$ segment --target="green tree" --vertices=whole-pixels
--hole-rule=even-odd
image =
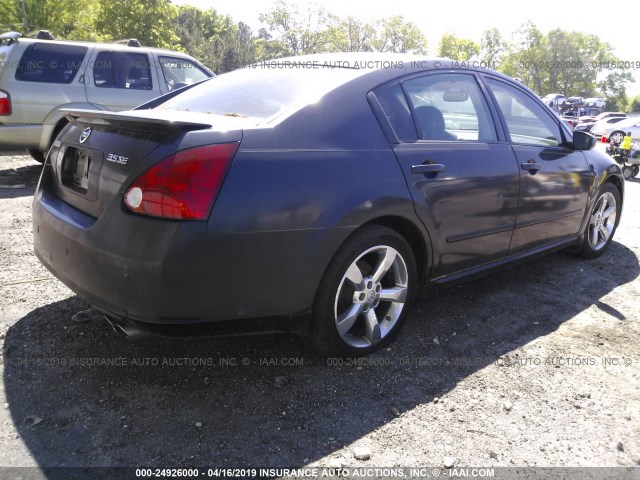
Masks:
[[[289,55],[298,55],[324,52],[330,50],[331,38],[334,33],[333,24],[335,17],[327,12],[324,8],[312,4],[304,11],[300,11],[294,4],[288,3],[284,0],[279,0],[274,6],[272,10],[259,16],[260,21],[267,25],[267,29],[277,42],[285,45]]]
[[[542,70],[544,65],[548,62],[546,39],[540,30],[532,23],[528,22],[515,32],[507,47],[505,56],[500,70],[510,76],[520,80],[539,94],[542,94],[543,88],[544,74]]]
[[[50,31],[56,38],[76,40],[100,40],[95,28],[94,21],[98,7],[97,0],[0,0],[0,24],[3,31],[14,30],[21,32],[25,35],[31,32],[44,29]]]
[[[513,77],[517,77],[540,95],[552,93],[560,93],[566,96],[576,95],[585,97],[599,96],[607,100],[606,108],[621,109],[626,107],[625,84],[633,79],[630,72],[614,68],[619,64],[610,45],[593,35],[556,29],[544,36],[530,21],[517,30],[509,43],[500,70]]]
[[[438,49],[437,54],[439,57],[448,58],[459,61],[466,61],[476,56],[480,53],[480,46],[471,40],[467,39],[459,39],[450,33],[445,33],[441,38]]]
[[[373,43],[374,50],[381,52],[406,53],[421,54],[423,55],[427,53],[427,42],[426,38],[415,24],[407,20],[402,16],[395,16],[387,19],[383,19],[378,22],[376,39]]]
[[[217,73],[223,73],[246,65],[255,61],[256,46],[251,29],[244,23],[235,24],[231,16],[218,14],[214,9],[203,10],[190,6],[181,6],[172,22],[172,26],[179,39],[179,47],[198,59]]]
[[[350,16],[343,19],[338,19],[331,36],[333,45],[337,51],[350,52],[366,52],[373,51],[374,45],[376,38],[376,30],[374,26],[368,23],[363,22]]]
[[[257,38],[254,38],[255,58],[260,61],[268,60],[285,57],[290,54],[287,45],[283,41],[274,39],[270,33],[264,28],[260,28]]]
[[[96,23],[96,27],[104,37],[112,40],[132,38],[138,39],[143,45],[162,48],[175,48],[179,43],[179,39],[173,28],[173,21],[178,13],[176,8],[167,0],[100,0]]]
[[[498,67],[500,64],[506,52],[506,42],[504,41],[500,32],[496,27],[483,32],[480,43],[480,51],[479,53],[480,61],[490,68]]]

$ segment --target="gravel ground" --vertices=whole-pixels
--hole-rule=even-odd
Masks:
[[[308,354],[301,342],[291,336],[275,336],[159,342],[149,345],[134,345],[113,331],[105,321],[46,271],[33,256],[30,209],[40,165],[24,156],[0,156],[0,338],[3,348],[0,397],[0,466],[130,466],[170,467],[439,466],[640,466],[640,363],[638,302],[640,298],[640,181],[629,180],[622,222],[609,252],[598,260],[584,261],[562,252],[461,286],[435,292],[417,303],[396,343],[386,350],[354,363],[321,360]],[[354,450],[369,460],[356,460]]]

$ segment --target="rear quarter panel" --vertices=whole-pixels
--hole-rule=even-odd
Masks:
[[[242,283],[242,272],[251,271],[263,286],[263,295],[280,296],[283,289],[294,299],[293,309],[310,306],[323,273],[333,255],[350,234],[363,224],[381,217],[392,216],[405,218],[419,226],[403,174],[378,124],[366,98],[367,89],[358,84],[347,88],[343,87],[329,94],[318,103],[307,107],[273,127],[245,131],[242,143],[211,214],[208,231],[240,243],[243,248],[229,248],[229,254],[220,268],[230,276],[230,281]]]

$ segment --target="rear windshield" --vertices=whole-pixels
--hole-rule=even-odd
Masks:
[[[43,42],[30,45],[23,54],[18,65],[15,78],[21,81],[66,84],[71,83],[82,64],[87,48],[82,46],[54,44]]]
[[[325,94],[343,84],[367,72],[363,70],[339,68],[247,68],[220,75],[188,90],[162,104],[158,108],[167,110],[190,111],[218,115],[256,119],[257,122],[274,118],[286,112],[291,112],[318,101]]]

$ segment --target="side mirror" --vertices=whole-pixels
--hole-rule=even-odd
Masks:
[[[595,146],[596,142],[596,138],[591,134],[587,132],[581,131],[573,131],[573,148],[578,151],[583,150],[590,150]]]

